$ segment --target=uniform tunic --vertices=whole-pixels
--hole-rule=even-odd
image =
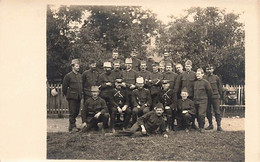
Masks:
[[[139,126],[144,125],[145,128],[148,134],[152,134],[156,132],[155,131],[159,128],[161,132],[161,133],[165,134],[166,132],[166,125],[164,120],[162,116],[157,116],[155,112],[156,111],[151,111],[144,115],[139,118],[137,122]]]
[[[181,121],[179,121],[183,124],[185,124],[184,127],[190,126],[192,121],[193,121],[192,118],[193,120],[196,114],[196,111],[194,103],[192,100],[188,99],[182,100],[184,99],[179,99],[177,103],[177,108],[181,118]],[[189,111],[186,113],[182,113],[184,110]]]
[[[191,98],[192,99],[194,95],[194,82],[196,79],[196,73],[192,71],[188,72],[184,71],[184,72],[180,74],[180,77],[176,83],[176,89],[177,87],[176,91],[179,92],[185,87],[187,88],[189,94],[189,98]]]
[[[163,75],[163,79],[165,80],[169,80],[170,86],[169,88],[171,89],[175,89],[174,88],[176,82],[176,79],[178,75],[176,73],[168,71],[165,71]]]
[[[107,126],[108,118],[108,112],[106,102],[100,97],[98,97],[95,101],[92,97],[87,99],[81,112],[82,120],[82,122],[91,123],[94,118],[94,124],[97,123],[96,119],[93,117],[99,112],[101,112],[100,118],[104,118],[102,119],[100,119],[105,121],[105,126]]]
[[[142,89],[136,89],[133,91],[133,95],[132,98],[133,104],[135,107],[139,105],[139,106],[143,106],[143,105],[147,104],[147,106],[151,106],[151,101],[152,103],[151,98],[150,92],[149,90],[145,88],[140,88]]]
[[[199,127],[204,129],[205,121],[206,112],[208,104],[208,99],[211,99],[212,95],[212,89],[210,84],[207,80],[203,79],[199,80],[196,80],[194,83],[194,99],[195,107],[198,112],[198,117]]]
[[[91,70],[87,70],[83,72],[82,76],[83,88],[84,94],[84,98],[85,100],[90,97],[91,97],[91,86],[96,86],[98,85],[98,81],[99,73],[96,71],[94,71],[90,69]]]
[[[69,111],[69,120],[70,124],[69,127],[69,131],[74,127],[76,127],[76,117],[78,116],[80,107],[80,103],[82,96],[82,78],[81,74],[77,73],[77,74],[72,71],[70,73],[66,74],[63,80],[62,87],[63,94],[66,95],[67,101],[68,99]]]

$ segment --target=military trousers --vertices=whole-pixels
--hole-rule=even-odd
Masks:
[[[206,113],[208,104],[208,100],[206,99],[202,99],[204,100],[195,101],[195,106],[197,113],[197,118],[199,126],[199,128],[204,128],[205,122]]]
[[[135,107],[133,108],[132,115],[132,122],[133,124],[136,123],[137,119],[137,117],[139,117],[149,112],[150,111],[150,107],[144,106],[139,107],[141,108]]]
[[[211,126],[212,124],[212,106],[213,108],[213,112],[214,112],[217,124],[218,126],[222,125],[220,124],[221,122],[220,107],[220,99],[218,98],[214,98],[208,101],[207,116],[208,121]]]
[[[132,111],[129,107],[124,111],[122,112],[124,117],[123,126],[124,128],[128,128],[127,127],[131,118]],[[117,114],[119,114],[118,109],[117,111],[117,107],[112,107],[112,110],[110,116],[110,125],[112,129],[115,127],[115,123]]]
[[[69,129],[73,129],[71,128],[76,127],[76,117],[78,116],[80,108],[81,101],[80,99],[76,100],[72,99],[68,99],[69,113]]]
[[[87,131],[93,128],[96,130],[98,130],[98,125],[96,125],[100,122],[102,122],[103,126],[103,128],[106,128],[104,129],[108,128],[109,114],[110,113],[107,113],[101,112],[100,116],[97,118],[93,117],[96,115],[94,114],[90,114],[92,115],[88,114],[87,117]]]

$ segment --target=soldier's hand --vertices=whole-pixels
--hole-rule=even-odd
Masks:
[[[141,132],[142,134],[146,134],[147,133],[145,128],[142,128]]]
[[[166,110],[171,108],[169,106],[165,106],[165,110]]]
[[[119,113],[121,114],[122,113],[122,109],[119,107],[117,107]]]
[[[107,82],[106,85],[108,86],[112,86],[112,83],[111,82]]]
[[[126,87],[126,83],[124,81],[122,84],[123,87]]]
[[[136,88],[135,87],[135,85],[131,84],[129,88],[132,89]]]
[[[101,113],[102,112],[97,112],[99,113],[95,114],[94,118],[95,116],[95,118],[99,118],[99,117]]]
[[[85,121],[82,125],[82,127],[87,127],[87,123]]]
[[[168,135],[166,134],[164,134],[164,138],[168,138]]]
[[[138,109],[141,108],[139,105],[137,107]]]
[[[122,109],[122,111],[126,111],[126,110],[128,106],[126,105],[124,105]]]

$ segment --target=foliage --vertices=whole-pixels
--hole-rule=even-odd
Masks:
[[[160,34],[160,36],[157,42],[158,51],[163,51],[165,48],[171,51],[172,56],[175,61],[183,64],[188,59],[192,60],[194,69],[201,67],[205,67],[208,63],[213,64],[216,68],[215,72],[222,77],[224,83],[235,84],[244,84],[245,66],[244,62],[245,58],[244,39],[245,35],[244,30],[244,25],[238,21],[239,15],[232,13],[225,14],[225,10],[221,10],[215,7],[208,7],[206,8],[190,8],[185,16],[180,18],[173,18],[173,21],[168,24]]]

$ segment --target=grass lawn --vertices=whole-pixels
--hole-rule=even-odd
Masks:
[[[245,146],[244,142],[245,136],[245,131],[223,131],[225,132],[210,131],[203,134],[196,131],[191,131],[187,133],[184,131],[180,131],[176,132],[170,132],[167,139],[157,135],[146,137],[129,137],[125,136],[121,137],[109,136],[103,136],[100,132],[80,133],[76,133],[72,134],[67,132],[47,133],[47,159],[75,159],[98,160],[184,160],[188,161],[193,160],[199,161],[200,160],[206,161],[210,160],[219,161],[245,161]]]

